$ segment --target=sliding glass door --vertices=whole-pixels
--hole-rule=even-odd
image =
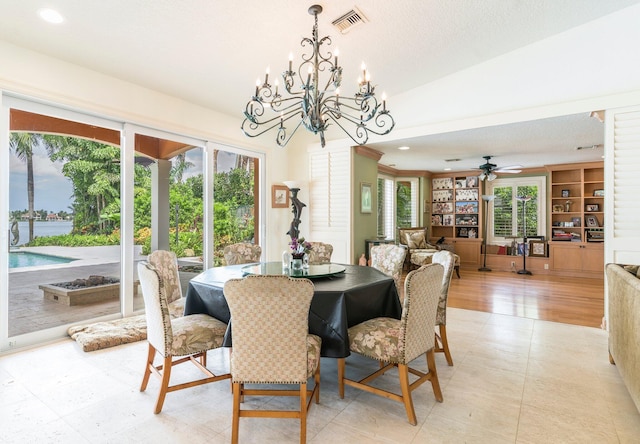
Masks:
[[[8,163],[8,194],[3,195],[8,207],[3,225],[9,227],[8,259],[0,272],[6,285],[2,294],[4,310],[2,316],[10,346],[20,346],[24,337],[38,338],[65,328],[70,324],[120,313],[120,296],[119,287],[121,263],[119,222],[120,216],[120,128],[116,123],[58,109],[3,97],[3,115],[9,118],[9,127],[4,139],[2,156]]]

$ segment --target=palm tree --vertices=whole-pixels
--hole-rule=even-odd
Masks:
[[[173,179],[175,183],[183,183],[183,175],[185,171],[194,166],[193,163],[186,160],[186,153],[182,152],[184,153],[179,154],[175,157],[175,161],[173,163],[170,174]]]
[[[12,132],[10,136],[10,146],[18,158],[26,162],[27,170],[27,183],[28,205],[29,240],[30,243],[34,237],[34,182],[33,159],[33,147],[42,141],[42,136],[37,134],[18,132]]]
[[[56,150],[52,142],[48,137],[38,133],[16,132],[10,133],[10,147],[18,158],[26,162],[27,170],[27,184],[28,206],[29,240],[30,243],[34,238],[34,223],[35,217],[34,202],[35,198],[34,193],[35,188],[33,162],[33,148],[39,145],[43,147],[49,155]]]

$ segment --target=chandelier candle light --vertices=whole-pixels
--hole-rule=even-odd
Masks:
[[[361,145],[368,141],[370,133],[381,135],[388,134],[396,124],[386,107],[386,99],[383,93],[380,102],[375,95],[375,86],[371,84],[370,74],[362,63],[362,76],[358,81],[358,90],[352,98],[339,95],[343,69],[338,65],[338,50],[321,52],[323,45],[331,45],[331,40],[329,36],[318,39],[318,16],[322,11],[321,5],[312,5],[308,11],[315,19],[311,38],[303,38],[300,45],[304,48],[310,45],[311,53],[304,53],[297,73],[292,70],[293,54],[289,56],[288,69],[282,73],[283,85],[287,97],[280,93],[277,78],[272,86],[269,82],[269,69],[265,75],[264,82],[257,81],[254,95],[246,105],[241,129],[246,136],[255,137],[277,128],[276,143],[284,147],[302,124],[310,132],[320,135],[321,146],[325,146],[325,132],[332,122],[342,129],[356,144]],[[321,73],[328,77],[322,86],[320,77]],[[295,125],[292,131],[287,132],[287,123]],[[296,77],[300,83],[296,89]],[[265,117],[265,112],[271,113]]]

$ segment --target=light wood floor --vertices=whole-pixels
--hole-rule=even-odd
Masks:
[[[461,269],[461,279],[453,275],[448,300],[448,306],[453,307],[522,317],[592,327],[600,327],[604,313],[604,279],[577,278],[540,275],[527,276],[509,272],[480,272],[475,269]]]

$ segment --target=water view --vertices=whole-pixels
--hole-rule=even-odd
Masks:
[[[73,221],[34,221],[34,237],[42,237],[69,234],[73,227]],[[17,245],[23,245],[29,241],[29,228],[28,221],[18,221],[19,235],[19,241]]]

